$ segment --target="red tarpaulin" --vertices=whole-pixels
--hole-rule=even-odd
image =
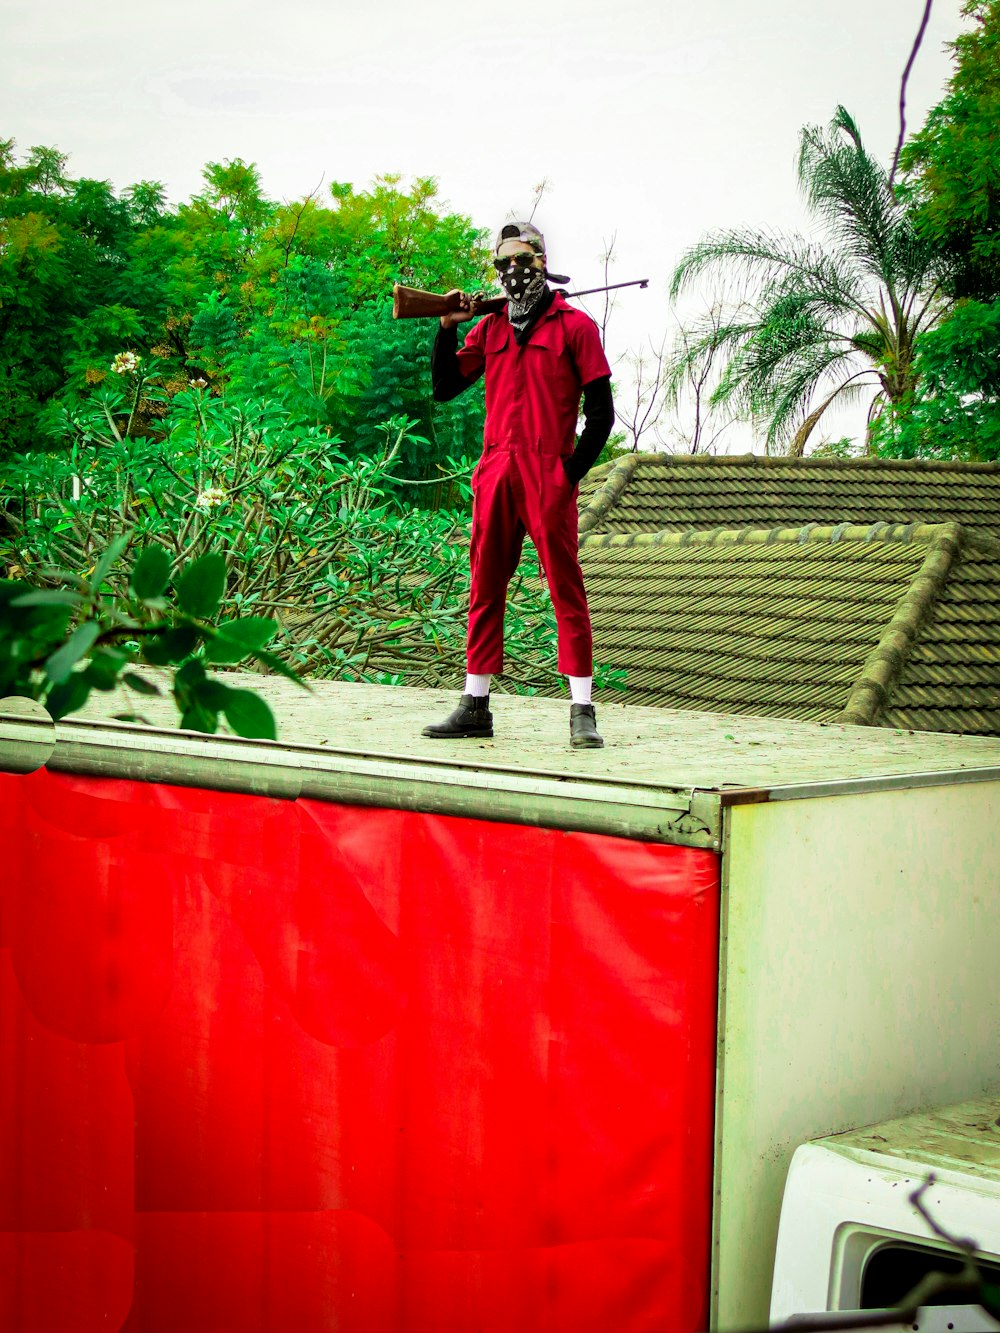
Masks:
[[[41,773],[0,779],[0,1326],[12,1333],[286,1333],[379,1333],[635,1333],[702,1326],[707,1312],[717,965],[718,858],[705,851],[457,818]]]

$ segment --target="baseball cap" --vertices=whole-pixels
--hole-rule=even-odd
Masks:
[[[495,255],[503,243],[512,240],[519,240],[530,246],[537,254],[545,254],[545,244],[543,234],[529,222],[512,221],[503,225],[497,235],[494,246]]]

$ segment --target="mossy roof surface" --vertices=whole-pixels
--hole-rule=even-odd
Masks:
[[[954,524],[838,526],[681,533],[591,535],[582,542],[581,555],[593,620],[597,662],[626,670],[626,698],[630,703],[819,721],[837,721],[943,732],[1000,735],[1000,542]]]
[[[349,760],[409,760],[429,766],[479,771],[501,786],[508,772],[576,781],[619,784],[647,790],[654,804],[657,789],[712,791],[788,787],[873,778],[1000,769],[1000,741],[993,738],[892,732],[878,728],[790,721],[783,717],[728,717],[715,711],[688,712],[628,706],[616,697],[598,708],[599,725],[607,743],[604,750],[572,750],[569,745],[568,699],[504,695],[493,700],[495,736],[492,740],[431,741],[421,736],[422,726],[451,712],[457,701],[456,690],[377,686],[315,679],[308,691],[280,676],[227,670],[222,677],[227,684],[254,690],[269,702],[280,725],[278,743],[261,743],[263,749],[304,746],[329,753],[328,768],[333,772]],[[114,715],[135,707],[135,696],[123,685],[113,692],[92,692],[84,710],[57,724],[61,742],[80,728],[112,721]],[[150,743],[166,747],[177,729],[177,710],[166,688],[160,696],[142,697],[141,712],[155,728],[167,729]],[[119,752],[122,776],[136,776],[129,759],[133,744],[142,745],[144,728],[112,723],[126,738]],[[164,672],[140,667],[141,675],[164,686]],[[210,750],[227,736],[197,736]],[[235,740],[233,754],[256,743]]]
[[[957,522],[1000,538],[1000,463],[967,464],[921,460],[907,461],[768,458],[756,455],[732,456],[696,456],[633,454],[591,471],[580,490],[581,532],[691,531],[713,529],[798,527],[807,524],[935,523]]]

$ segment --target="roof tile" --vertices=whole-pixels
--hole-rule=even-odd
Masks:
[[[994,596],[1000,585],[1000,543],[974,534],[954,523],[851,524],[841,520],[834,525],[765,530],[593,535],[582,542],[581,555],[593,615],[596,660],[625,670],[628,702],[807,719],[871,722],[903,728],[1000,733],[1000,610]]]

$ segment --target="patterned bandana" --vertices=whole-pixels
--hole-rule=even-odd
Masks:
[[[501,280],[508,293],[507,315],[516,334],[522,331],[531,319],[534,308],[547,289],[544,270],[535,270],[529,280],[523,286],[517,299],[512,295],[507,287],[507,283]]]

